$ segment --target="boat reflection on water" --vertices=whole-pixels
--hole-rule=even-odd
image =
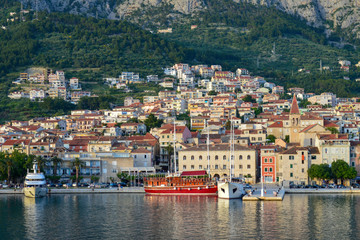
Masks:
[[[26,235],[28,239],[37,239],[39,238],[38,233],[43,230],[43,225],[42,227],[39,223],[43,222],[43,220],[45,216],[45,211],[46,197],[44,198],[32,198],[25,197],[23,198],[24,212],[24,228]]]

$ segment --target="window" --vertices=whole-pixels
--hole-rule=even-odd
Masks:
[[[313,160],[316,160],[316,156],[311,156],[312,161]]]
[[[247,165],[247,169],[251,169],[251,165]]]
[[[290,173],[290,177],[293,177],[293,173]]]
[[[267,163],[268,161],[267,157],[266,159],[265,157],[264,162]]]
[[[256,141],[256,138],[254,137],[251,138],[252,141]]]
[[[264,171],[267,172],[268,172],[268,168],[265,168]]]
[[[223,155],[223,160],[226,160],[226,155]]]
[[[167,138],[169,138],[169,135],[167,135]]]
[[[258,137],[258,141],[262,141],[262,137]]]
[[[215,165],[215,169],[218,169],[218,165]]]
[[[269,172],[273,172],[273,168],[269,168]]]
[[[249,154],[247,157],[247,160],[251,160],[249,159],[251,158]]]
[[[355,166],[355,162],[352,162],[351,164],[354,168]]]
[[[289,156],[289,160],[294,160],[294,156]]]
[[[134,155],[135,160],[137,157],[137,155]]]
[[[183,165],[183,170],[186,170],[186,165]]]
[[[327,153],[327,148],[325,148],[325,153]]]
[[[290,164],[290,168],[293,168],[293,164]]]
[[[193,170],[194,169],[194,165],[191,165],[191,169]]]
[[[269,158],[269,162],[272,163],[273,161],[273,159],[271,158]]]
[[[302,168],[302,173],[304,173],[304,168]]]
[[[239,169],[242,169],[244,167],[241,165],[239,165]]]
[[[226,170],[226,165],[223,165],[223,169]]]
[[[199,165],[199,169],[202,169],[202,165]]]
[[[200,155],[199,158],[200,162],[202,159],[202,155]]]
[[[192,154],[191,159],[192,160],[194,160],[194,156]]]
[[[183,156],[183,160],[186,160],[186,156]]]
[[[243,158],[243,156],[241,155],[239,155],[239,160],[242,160]]]
[[[236,167],[233,165],[231,165],[231,169],[234,169]]]
[[[164,138],[164,135],[161,137]]]
[[[215,158],[215,160],[218,160],[218,155],[216,155]]]

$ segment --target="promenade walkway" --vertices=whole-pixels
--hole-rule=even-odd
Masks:
[[[55,188],[49,189],[49,194],[95,194],[112,193],[116,194],[127,193],[145,193],[144,188],[142,187],[124,187],[122,188],[98,188],[94,189],[90,188],[68,188],[70,189],[62,188]],[[20,189],[16,189],[16,191],[13,189],[0,189],[0,194],[23,194],[22,190]]]

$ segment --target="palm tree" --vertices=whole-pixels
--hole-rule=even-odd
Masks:
[[[49,161],[42,156],[40,155],[38,156],[35,157],[35,158],[38,164],[39,168],[40,171],[44,169],[46,165]]]
[[[56,156],[55,156],[53,157],[52,157],[50,161],[53,163],[53,175],[56,176],[57,174],[57,167],[59,163],[60,165],[63,161],[62,159]]]
[[[7,152],[3,153],[2,151],[0,158],[1,160],[1,167],[5,170],[6,168],[7,174],[7,180],[8,184],[10,183],[11,175],[11,171],[14,165],[14,161],[10,154]]]
[[[171,172],[172,170],[173,165],[171,159],[172,154],[173,156],[174,150],[173,146],[169,144],[169,145],[164,148],[167,152],[168,155],[169,169]]]
[[[76,186],[78,186],[79,172],[79,170],[80,168],[85,166],[85,162],[79,159],[80,158],[75,158],[75,159],[72,163],[73,167],[75,167],[76,171]]]

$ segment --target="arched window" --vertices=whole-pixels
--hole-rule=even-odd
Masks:
[[[192,154],[191,159],[192,160],[194,160],[194,156]]]
[[[242,160],[243,158],[243,156],[241,155],[239,155],[239,160]]]
[[[202,160],[202,155],[200,155],[199,158],[199,160]]]
[[[247,160],[251,160],[249,159],[251,158],[249,154],[247,157]]]
[[[223,160],[226,160],[226,155],[223,155]]]
[[[186,156],[183,156],[183,160],[186,160]]]
[[[218,155],[216,155],[215,158],[215,160],[218,160]]]

